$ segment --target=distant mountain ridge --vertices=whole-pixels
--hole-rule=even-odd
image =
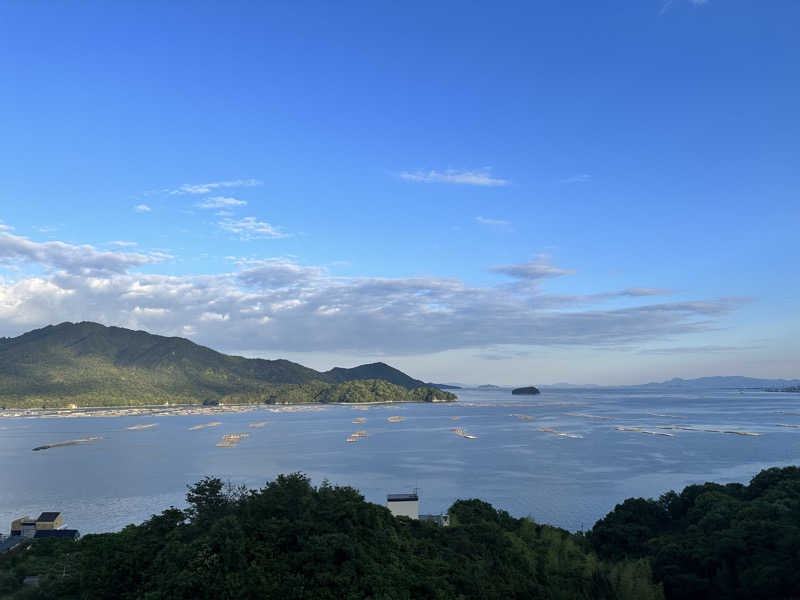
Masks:
[[[118,405],[122,399],[137,399],[136,404],[157,404],[165,402],[191,402],[218,401],[226,396],[254,393],[268,385],[324,383],[334,385],[363,380],[381,380],[409,390],[425,387],[425,383],[381,362],[321,372],[287,360],[252,359],[223,354],[180,337],[168,337],[90,322],[67,322],[34,330],[13,338],[0,338],[0,405],[37,404],[52,406],[73,404],[84,405],[96,400],[98,405]]]
[[[724,388],[753,388],[776,387],[788,387],[800,384],[800,380],[796,379],[790,380],[778,379],[755,378],[740,376],[713,376],[690,379],[674,378],[670,380],[662,382],[654,382],[629,387],[681,387]]]

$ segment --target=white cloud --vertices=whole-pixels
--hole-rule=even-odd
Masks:
[[[105,253],[93,247],[54,242],[37,243],[5,232],[0,233],[0,261],[13,266],[35,264],[45,267],[43,274],[0,281],[0,335],[11,335],[52,322],[89,320],[147,330],[166,335],[190,336],[197,341],[218,349],[263,352],[351,352],[365,354],[418,354],[457,349],[496,348],[504,345],[567,346],[634,346],[674,340],[678,335],[705,332],[715,328],[717,320],[742,304],[734,298],[686,302],[646,303],[656,288],[638,288],[586,296],[544,294],[539,288],[549,277],[564,276],[572,272],[548,263],[549,257],[539,256],[529,263],[491,268],[516,279],[513,284],[470,285],[457,278],[427,277],[332,277],[324,266],[302,265],[288,258],[233,259],[237,267],[227,274],[174,276],[132,272],[137,267],[162,261],[166,256],[117,251]],[[608,310],[588,309],[584,307],[628,294],[642,297],[645,305]]]
[[[14,227],[11,226],[6,224],[1,220],[0,221],[0,231],[7,231],[14,230]]]
[[[246,240],[260,238],[276,239],[281,238],[288,237],[288,234],[281,232],[280,229],[265,221],[260,221],[255,217],[250,216],[239,219],[223,219],[217,223],[224,230],[239,235],[241,239]]]
[[[321,277],[325,270],[320,267],[301,266],[284,258],[274,258],[262,260],[237,260],[236,262],[244,267],[237,275],[238,279],[249,286],[272,289],[304,283]]]
[[[589,182],[592,178],[590,174],[584,174],[580,174],[569,177],[561,180],[561,183],[568,184],[576,184],[585,183]]]
[[[123,241],[117,240],[119,241],[113,241],[109,242],[109,245],[112,245],[120,247],[132,247],[137,246],[137,242],[127,241]]]
[[[212,209],[221,208],[240,207],[248,205],[246,201],[237,199],[232,197],[225,197],[220,196],[216,197],[210,197],[195,204],[197,208]]]
[[[58,269],[72,274],[99,275],[105,273],[122,273],[133,267],[151,263],[161,262],[162,257],[137,253],[101,251],[89,245],[78,246],[57,241],[40,243],[31,241],[23,237],[0,232],[0,262],[15,263],[37,263],[49,269]]]
[[[485,168],[471,171],[450,169],[443,171],[429,170],[431,171],[404,172],[400,173],[400,177],[405,180],[409,181],[425,183],[440,183],[461,184],[483,186],[505,186],[511,183],[507,180],[498,178],[491,177],[491,168]]]
[[[481,216],[477,216],[475,219],[478,223],[487,225],[502,226],[510,225],[510,221],[502,220],[495,219],[485,218]]]
[[[703,5],[707,3],[709,1],[707,0],[690,0],[690,3],[694,5]]]
[[[222,188],[243,187],[252,187],[262,185],[263,181],[252,179],[241,179],[208,183],[204,184],[183,184],[178,189],[170,190],[169,194],[207,194],[216,189]]]
[[[144,204],[141,204],[134,206],[133,210],[136,212],[141,213],[149,212],[152,210],[151,209],[148,205]]]

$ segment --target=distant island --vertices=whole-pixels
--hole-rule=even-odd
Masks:
[[[496,390],[503,389],[499,386],[491,384],[485,384],[477,386],[477,389],[486,390]]]
[[[800,386],[800,380],[770,379],[746,377],[742,376],[711,376],[691,379],[674,378],[670,380],[661,382],[654,382],[632,386],[624,386],[627,387],[674,387],[709,388],[762,389],[767,387],[776,388],[794,386]]]
[[[766,391],[771,392],[785,392],[800,393],[800,386],[789,386],[791,387],[777,388],[767,388]]]
[[[514,395],[535,395],[540,394],[540,390],[533,386],[528,386],[526,387],[522,387],[513,389],[511,393]]]
[[[374,402],[440,402],[457,400],[455,395],[424,383],[382,362],[320,372],[287,360],[251,359],[223,354],[180,337],[168,337],[90,322],[66,323],[34,330],[14,338],[0,338],[0,408],[61,408],[187,404]]]

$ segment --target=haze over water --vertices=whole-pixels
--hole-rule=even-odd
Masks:
[[[63,511],[67,523],[84,533],[110,531],[141,521],[171,505],[184,506],[185,486],[209,474],[257,488],[280,473],[303,471],[318,485],[324,479],[359,489],[369,501],[384,504],[386,494],[420,488],[422,513],[444,512],[456,498],[479,497],[508,512],[574,530],[586,529],[628,496],[652,497],[693,483],[747,481],[762,468],[800,463],[800,429],[778,425],[800,425],[800,414],[797,394],[728,390],[682,392],[607,388],[592,390],[547,390],[539,396],[518,398],[505,391],[459,390],[460,403],[372,405],[365,410],[339,405],[311,411],[270,412],[266,406],[247,413],[160,417],[0,418],[0,463],[4,465],[4,484],[0,489],[0,531],[7,531],[11,518],[47,510]],[[104,438],[91,443],[32,452],[33,446],[96,435]],[[661,424],[761,433],[755,436],[655,428]],[[251,433],[234,448],[216,447],[224,433]],[[619,425],[675,434],[670,438],[614,429]],[[355,443],[345,443],[346,437],[359,429],[370,434]],[[219,427],[191,431],[188,427],[219,420]],[[584,437],[564,438],[538,429],[549,428]],[[463,439],[450,430],[458,426],[478,439]],[[156,427],[131,431],[126,427],[156,422]],[[570,415],[566,412],[611,417],[606,420]],[[387,416],[404,416],[403,422],[389,423]],[[269,419],[261,429],[248,426]],[[532,420],[516,418],[512,414],[530,415]],[[364,416],[364,424],[351,423]]]

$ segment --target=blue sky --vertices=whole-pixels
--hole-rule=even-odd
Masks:
[[[643,1],[605,3],[191,3],[9,2],[0,9],[0,176],[0,335],[12,335],[53,322],[88,319],[190,338],[224,351],[293,359],[320,368],[383,359],[421,378],[472,383],[633,382],[721,374],[795,378],[800,361],[798,297],[800,43],[796,34],[800,5],[792,2]]]

